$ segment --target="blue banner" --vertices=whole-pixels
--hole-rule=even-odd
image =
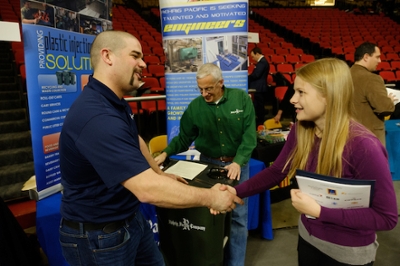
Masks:
[[[112,4],[111,0],[102,2],[92,2],[82,5],[80,1],[63,2],[58,6],[32,1],[21,1],[21,17],[25,59],[26,78],[34,161],[38,199],[45,197],[62,189],[60,183],[61,175],[59,165],[59,156],[58,147],[59,137],[64,119],[71,105],[80,93],[87,82],[89,76],[92,72],[90,57],[90,49],[95,36],[102,31],[112,29],[110,18]]]
[[[72,32],[61,31],[53,28],[34,25],[24,25],[23,30],[25,49],[25,63],[26,67],[28,98],[31,126],[32,141],[37,189],[39,191],[59,183],[61,176],[59,166],[58,141],[64,119],[70,106],[82,90],[83,81],[87,80],[88,75],[92,72],[89,53],[94,36]]]
[[[163,38],[163,43],[166,59],[166,71],[167,123],[168,142],[179,133],[179,120],[190,102],[200,94],[197,88],[196,73],[198,68],[205,63],[213,63],[219,66],[223,73],[224,83],[227,87],[243,89],[247,91],[248,87],[247,57],[248,43],[248,1],[191,1],[187,2],[170,0],[160,0],[161,27]]]

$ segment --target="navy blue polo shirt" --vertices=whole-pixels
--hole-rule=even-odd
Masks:
[[[124,99],[120,99],[106,86],[91,76],[87,85],[72,105],[65,119],[59,141],[60,153],[61,183],[64,188],[61,206],[61,214],[65,219],[78,222],[88,222],[99,223],[119,220],[127,218],[139,210],[139,201],[130,191],[123,187],[120,183],[148,169],[149,165],[140,150],[137,128],[129,105]]]

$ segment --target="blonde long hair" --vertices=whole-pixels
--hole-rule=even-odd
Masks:
[[[349,123],[352,116],[352,100],[354,91],[352,79],[348,65],[343,61],[332,58],[325,58],[310,63],[297,70],[296,75],[320,92],[322,96],[326,98],[325,125],[321,139],[318,156],[318,161],[316,173],[326,175],[331,175],[337,177],[341,177],[342,171],[342,156],[344,148],[349,136]],[[308,121],[299,121],[297,128],[297,145],[290,155],[285,167],[290,166],[289,177],[294,177],[296,169],[305,170],[308,161],[309,155],[313,148],[314,144],[314,134],[315,126],[314,122]]]

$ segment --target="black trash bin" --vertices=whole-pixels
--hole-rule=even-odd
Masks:
[[[197,208],[177,209],[157,208],[157,212],[160,242],[160,248],[165,260],[166,266],[216,266],[223,265],[224,248],[229,238],[231,215],[230,213],[215,215],[210,214],[209,208],[204,207]],[[217,166],[210,165],[193,180],[189,181],[189,185],[200,187],[211,187],[217,183],[224,183],[234,185],[232,180],[211,179],[208,175],[210,169]]]

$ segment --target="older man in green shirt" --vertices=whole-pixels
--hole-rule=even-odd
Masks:
[[[198,87],[201,95],[193,100],[185,111],[180,121],[180,134],[174,138],[166,149],[155,160],[160,164],[165,161],[166,157],[185,151],[195,140],[195,147],[201,154],[199,159],[203,162],[217,164],[227,169],[229,178],[239,180],[239,184],[249,178],[249,169],[248,162],[256,145],[255,117],[254,106],[248,94],[244,90],[225,88],[220,68],[212,63],[208,63],[201,66],[196,75]],[[225,265],[244,265],[247,240],[247,198],[244,205],[237,207],[232,213],[232,221],[230,239],[224,258]]]

